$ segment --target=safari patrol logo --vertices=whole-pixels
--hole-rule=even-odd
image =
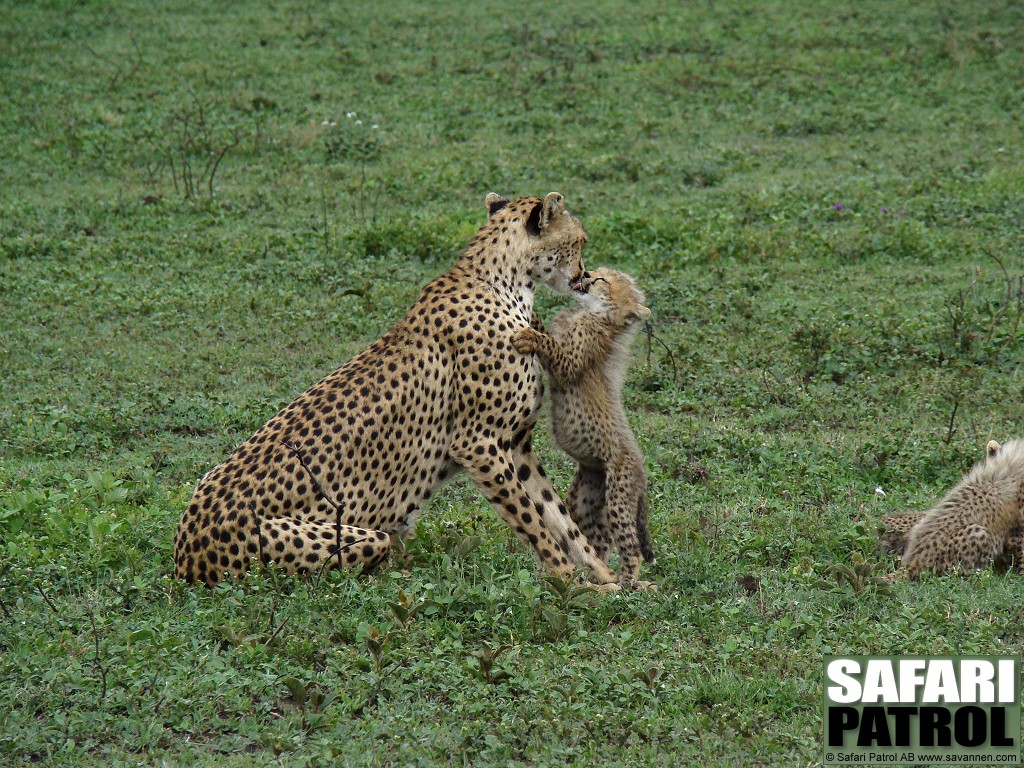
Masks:
[[[826,656],[824,664],[824,764],[829,765],[870,764],[910,765],[924,763],[1017,765],[1020,761],[1021,720],[1020,711],[1019,660],[1013,657],[977,656],[949,657],[908,657]]]

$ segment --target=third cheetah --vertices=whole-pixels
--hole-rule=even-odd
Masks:
[[[988,445],[986,458],[980,462],[934,507],[922,515],[906,536],[906,550],[895,578],[917,579],[925,570],[941,575],[956,567],[974,569],[987,567],[1006,551],[1012,540],[1020,542],[1020,529],[1024,522],[1024,440],[1008,440],[1003,446],[992,440]]]

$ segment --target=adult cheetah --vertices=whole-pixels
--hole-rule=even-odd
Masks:
[[[882,540],[892,549],[906,548],[899,569],[893,574],[894,578],[916,579],[925,571],[942,574],[957,566],[972,569],[988,567],[998,558],[1006,556],[1019,560],[1024,519],[1024,440],[1011,440],[1002,445],[993,440],[988,443],[986,458],[974,466],[960,482],[933,508],[917,516],[894,516],[885,519]]]
[[[564,508],[530,446],[541,398],[541,372],[535,360],[516,353],[509,340],[514,330],[531,322],[536,284],[543,283],[559,294],[581,290],[584,270],[581,252],[588,237],[579,220],[567,211],[561,194],[551,193],[544,198],[524,197],[509,201],[492,193],[485,198],[489,217],[448,272],[428,284],[408,313],[377,342],[300,395],[201,479],[181,519],[175,542],[175,577],[212,586],[227,575],[239,576],[255,561],[300,574],[324,567],[374,566],[388,556],[392,536],[407,538],[430,491],[459,470],[465,470],[504,520],[552,573],[569,578],[577,568],[588,568],[593,582],[613,585],[617,576],[601,561]]]
[[[513,336],[513,345],[524,354],[536,353],[551,379],[551,428],[558,445],[579,463],[566,500],[571,515],[602,559],[607,561],[610,543],[614,543],[620,555],[619,586],[634,586],[642,559],[654,561],[647,521],[648,494],[642,454],[627,420],[620,393],[628,362],[629,346],[643,321],[652,314],[630,275],[604,268],[589,273],[588,292],[576,295],[578,306],[561,311],[554,319],[550,336],[533,327],[520,329]]]

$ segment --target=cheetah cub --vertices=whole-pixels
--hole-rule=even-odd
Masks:
[[[636,581],[642,560],[655,562],[647,522],[648,495],[641,451],[627,421],[620,394],[628,362],[629,345],[651,313],[640,290],[627,274],[608,269],[599,269],[585,276],[584,290],[575,294],[578,306],[564,310],[555,317],[550,335],[534,327],[521,329],[512,336],[513,345],[524,354],[536,353],[551,379],[551,424],[557,444],[579,464],[565,502],[571,515],[603,561],[607,561],[612,538],[620,554],[620,586],[645,588],[652,585]]]
[[[1024,522],[1024,440],[1011,440],[1002,445],[994,441],[989,442],[985,459],[974,466],[962,480],[934,507],[921,515],[905,536],[905,550],[899,570],[893,576],[897,578],[917,579],[924,571],[942,574],[957,566],[971,569],[986,568],[1005,554],[1020,558],[1020,530]],[[911,520],[913,516],[887,519],[886,526],[893,534],[890,543],[898,547],[902,542],[899,535],[899,519]],[[1012,546],[1019,551],[1007,552]]]

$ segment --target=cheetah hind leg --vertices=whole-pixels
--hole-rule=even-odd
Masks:
[[[1024,527],[1019,526],[1013,529],[1009,532],[1004,550],[1004,554],[1008,560],[1008,566],[1014,570],[1019,571],[1024,569]]]
[[[648,522],[648,509],[649,501],[646,487],[643,492],[639,494],[637,506],[637,516],[636,523],[640,549],[644,560],[652,565],[656,565],[656,560],[651,539]]]
[[[607,563],[610,550],[610,531],[605,501],[606,487],[605,475],[601,471],[579,467],[566,497],[566,504],[573,518],[603,562]],[[647,495],[645,491],[639,496],[637,508],[637,531],[642,555],[647,562],[655,563],[647,521]],[[637,591],[658,591],[655,583],[635,579],[627,582],[628,586]],[[617,591],[622,588],[622,573],[619,582],[593,586],[600,591]]]
[[[565,503],[570,515],[593,548],[597,556],[607,565],[610,547],[610,540],[605,505],[606,488],[604,475],[601,471],[579,466],[567,494]]]
[[[269,518],[261,521],[261,557],[264,564],[280,568],[289,574],[307,574],[323,568],[352,568],[362,565],[365,571],[370,571],[386,559],[390,555],[391,541],[388,533],[329,522],[321,522],[280,518]]]
[[[1003,551],[1001,543],[986,527],[979,524],[972,524],[966,526],[950,540],[947,558],[947,566],[958,565],[966,569],[980,569],[989,567],[993,562]]]
[[[618,549],[620,561],[619,572],[619,584],[625,589],[634,587],[643,559],[637,522],[638,499],[644,490],[633,474],[622,467],[612,465],[608,467],[606,496],[607,514],[612,536]]]

